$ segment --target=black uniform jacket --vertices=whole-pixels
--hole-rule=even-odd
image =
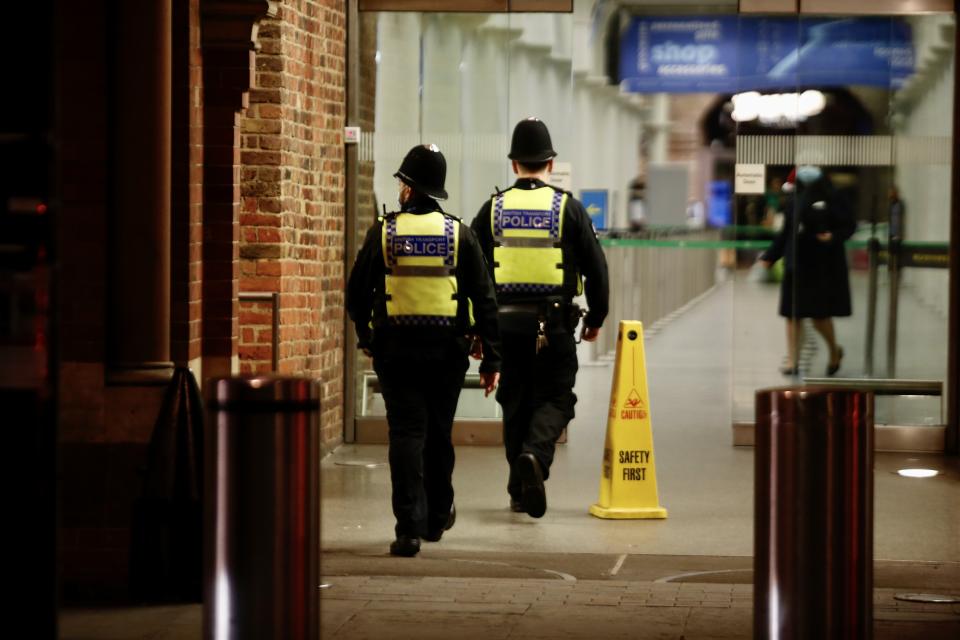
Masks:
[[[784,211],[784,223],[770,247],[761,257],[771,262],[784,258],[784,275],[781,286],[780,314],[785,317],[808,317],[817,318],[850,316],[852,310],[845,242],[856,230],[856,220],[844,196],[836,190],[825,176],[810,185],[798,184],[795,194],[788,199]],[[821,241],[816,234],[830,232],[832,236],[829,241]]]
[[[584,286],[588,308],[584,321],[587,326],[595,328],[601,327],[607,315],[609,306],[609,286],[606,260],[597,238],[591,221],[582,204],[569,193],[564,209],[563,232],[561,242],[564,270],[564,297],[568,303],[577,295],[578,279],[581,274],[585,279]],[[471,226],[476,234],[488,262],[493,265],[494,242],[491,227],[491,202],[489,199],[481,208]],[[537,179],[519,178],[513,188],[532,190],[546,186],[559,190]],[[530,301],[529,294],[501,294],[499,302],[503,304]]]
[[[856,231],[856,222],[850,208],[841,194],[836,191],[828,178],[823,177],[809,185],[798,184],[795,194],[788,197],[784,209],[784,223],[770,247],[760,257],[773,263],[784,257],[786,270],[808,270],[823,267],[829,262],[829,267],[846,272],[845,251],[842,244]],[[830,231],[833,237],[830,242],[824,243],[817,238],[817,234]],[[841,263],[836,256],[844,257]]]
[[[381,242],[383,220],[378,220],[368,232],[349,279],[346,300],[347,311],[357,330],[359,348],[370,348],[375,357],[396,358],[441,359],[453,349],[469,350],[468,334],[479,335],[483,345],[483,359],[480,367],[481,373],[500,371],[500,340],[497,319],[497,305],[491,275],[476,237],[467,225],[459,224],[458,253],[456,274],[458,296],[458,319],[455,327],[391,326],[387,320],[385,296],[385,268]],[[437,202],[426,196],[416,195],[400,209],[404,213],[423,214],[442,210]],[[468,326],[468,299],[472,303],[473,327]]]

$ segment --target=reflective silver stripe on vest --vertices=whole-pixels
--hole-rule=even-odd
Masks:
[[[553,238],[521,237],[505,237],[501,236],[496,240],[495,245],[505,247],[521,247],[544,248],[557,248],[561,247],[561,243],[557,240]]]
[[[406,277],[443,277],[450,276],[455,274],[455,269],[447,267],[435,266],[391,266],[388,271],[390,275]]]

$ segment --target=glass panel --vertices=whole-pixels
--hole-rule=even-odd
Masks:
[[[946,377],[947,307],[946,239],[949,235],[953,90],[953,16],[929,15],[912,17],[743,17],[740,22],[740,52],[750,51],[751,66],[742,67],[741,88],[727,106],[736,125],[737,167],[760,172],[767,184],[760,194],[737,189],[733,235],[738,244],[735,275],[734,421],[752,422],[753,391],[764,386],[820,378],[890,378],[944,381]],[[882,396],[876,403],[877,424],[943,425],[941,397]],[[766,257],[780,258],[770,270],[751,264],[755,254],[748,242],[773,234],[775,250]],[[784,321],[770,322],[774,309]],[[787,372],[782,378],[774,371],[778,366]],[[786,193],[781,185],[790,176]]]
[[[832,183],[837,202],[819,213],[808,207],[808,218],[798,217],[797,224],[822,225],[826,231],[840,229],[837,211],[848,209],[856,222],[856,231],[846,243],[847,272],[852,308],[849,316],[843,316],[844,279],[839,256],[828,258],[819,244],[818,262],[837,261],[827,272],[800,263],[794,294],[799,301],[812,292],[825,292],[828,304],[817,312],[837,316],[832,324],[844,356],[838,376],[946,380],[947,300],[947,270],[933,267],[947,251],[945,239],[949,237],[953,75],[952,35],[953,17],[921,16],[913,18],[802,18],[801,31],[804,54],[798,65],[798,82],[804,88],[815,82],[832,84],[825,112],[831,118],[812,118],[801,124],[796,152],[798,171],[809,165],[821,167]],[[877,402],[877,424],[943,424],[939,400],[891,396]],[[830,322],[813,318],[809,321],[821,334],[810,349],[822,355],[813,359],[810,376],[819,376],[824,360],[829,360]],[[907,227],[907,205],[916,200],[917,229]],[[804,199],[803,184],[798,183],[797,202]],[[821,196],[805,198],[815,206]],[[808,187],[808,195],[817,189],[816,183]],[[802,345],[812,346],[809,336]],[[898,324],[897,317],[910,319]]]
[[[719,139],[736,150],[721,178],[728,180],[727,193],[732,193],[733,209],[726,220],[725,237],[732,242],[724,263],[731,276],[734,301],[733,374],[733,423],[753,424],[755,391],[789,383],[797,357],[788,330],[794,326],[791,307],[794,303],[793,290],[789,282],[794,272],[790,265],[797,251],[793,207],[796,181],[791,174],[794,168],[794,153],[801,117],[817,117],[816,108],[807,109],[808,115],[801,116],[796,70],[789,65],[799,49],[800,31],[797,17],[751,15],[740,17],[738,41],[739,65],[736,86],[726,95],[716,122]],[[803,100],[815,99],[820,94],[808,94]]]
[[[364,13],[364,25],[375,35],[376,51],[372,51],[375,98],[369,106],[374,120],[366,125],[374,130],[366,169],[372,179],[372,199],[389,210],[396,206],[397,180],[393,176],[407,151],[416,144],[437,144],[447,160],[446,189],[450,195],[443,208],[470,223],[478,210],[496,189],[509,187],[514,178],[507,157],[513,125],[523,117],[536,116],[544,120],[557,135],[572,129],[572,18],[571,14]],[[460,397],[457,415],[459,419],[500,419],[500,409],[493,396],[487,397],[476,387],[479,363],[472,360],[465,388]],[[350,353],[347,357],[356,357],[357,418],[385,416],[370,358]],[[362,215],[356,224],[360,243],[373,219]],[[574,151],[572,144],[558,145],[559,161],[569,160]]]
[[[908,62],[914,71],[901,82],[895,82],[889,107],[893,160],[889,180],[884,186],[878,236],[894,259],[879,267],[880,292],[877,309],[877,353],[882,354],[874,364],[874,375],[899,378],[947,380],[948,274],[946,259],[950,229],[953,130],[954,68],[955,60],[954,41],[955,17],[951,15],[922,15],[899,21],[911,34],[912,56]],[[878,420],[896,424],[944,424],[939,398],[916,400],[897,398],[877,406]]]
[[[609,359],[615,348],[616,322],[640,318],[650,332],[657,332],[702,294],[712,291],[714,343],[726,340],[717,381],[732,386],[732,422],[752,422],[755,390],[824,375],[839,356],[822,334],[833,331],[844,355],[834,376],[946,380],[947,270],[941,268],[949,229],[953,80],[953,16],[841,18],[732,15],[734,4],[663,11],[633,7],[631,13],[577,2],[575,14],[363,14],[364,41],[361,74],[368,72],[370,130],[361,148],[362,176],[371,185],[356,226],[361,241],[377,206],[393,207],[398,193],[394,174],[409,147],[434,142],[444,151],[448,163],[446,208],[469,222],[492,191],[514,182],[506,155],[513,125],[523,117],[538,116],[550,126],[559,155],[555,176],[590,208],[609,262],[612,312],[597,345],[581,345],[580,363]],[[883,397],[877,401],[877,423],[942,424],[940,398]],[[461,394],[460,417],[498,417],[499,405],[473,388]],[[379,411],[369,383],[370,362],[361,355],[357,361],[358,410]],[[817,188],[792,176],[798,166],[819,168],[825,177]],[[783,258],[766,269],[756,261],[779,235]],[[693,366],[717,366],[699,350]]]
[[[799,373],[803,378],[860,377],[869,374],[870,274],[862,247],[872,232],[881,200],[881,185],[889,171],[891,160],[887,114],[892,77],[889,57],[878,53],[896,48],[891,34],[898,21],[880,17],[844,18],[803,17],[799,24],[799,47],[795,67],[797,94],[805,96],[817,90],[824,96],[822,111],[799,122],[794,155],[797,178],[792,210],[794,261],[787,261],[787,282],[792,285],[792,325],[796,333]]]

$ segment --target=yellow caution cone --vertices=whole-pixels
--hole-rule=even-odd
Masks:
[[[659,504],[656,478],[653,439],[645,364],[642,323],[638,321],[620,321],[600,485],[599,501],[590,507],[589,512],[598,518],[619,519],[661,519],[667,517],[667,510]]]

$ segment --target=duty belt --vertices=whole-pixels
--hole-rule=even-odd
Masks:
[[[531,330],[534,326],[536,330],[536,353],[548,344],[547,333],[548,325],[553,326],[558,322],[564,330],[572,330],[576,324],[574,317],[578,320],[584,314],[578,305],[560,300],[547,300],[540,302],[500,304],[498,308],[499,313],[506,316],[529,318]],[[567,326],[570,321],[574,326]]]

